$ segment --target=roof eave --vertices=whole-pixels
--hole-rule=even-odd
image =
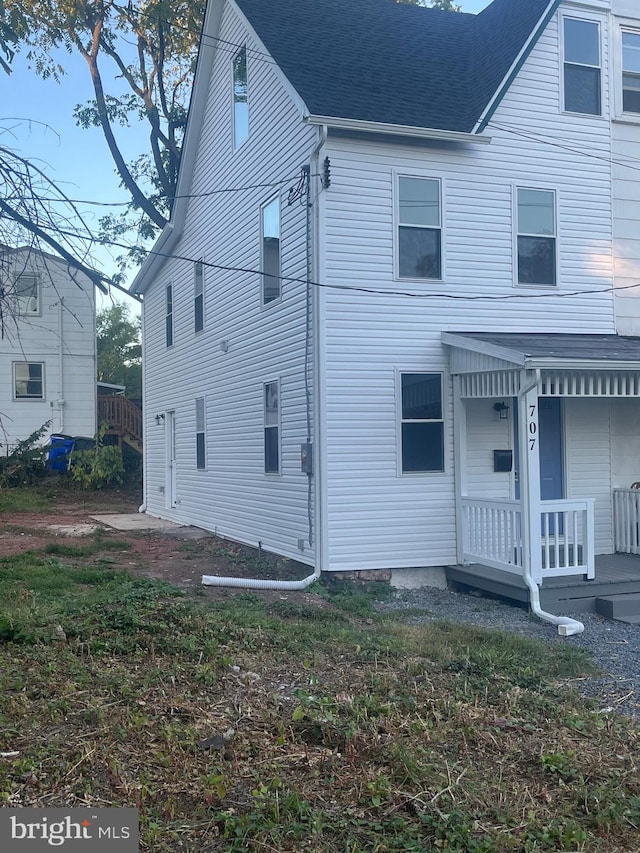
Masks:
[[[358,133],[410,137],[416,139],[420,139],[450,142],[460,142],[486,144],[491,143],[491,137],[474,133],[446,130],[434,128],[419,127],[338,117],[315,115],[309,115],[304,117],[307,123],[324,126],[330,129],[349,131]]]
[[[536,370],[599,370],[628,371],[640,371],[640,361],[631,361],[593,358],[587,359],[574,359],[549,356],[551,357],[525,357],[525,369]]]
[[[492,357],[508,362],[512,362],[515,366],[522,367],[525,365],[526,358],[524,354],[516,350],[507,348],[485,341],[481,341],[461,335],[449,332],[441,332],[441,342],[447,345]]]

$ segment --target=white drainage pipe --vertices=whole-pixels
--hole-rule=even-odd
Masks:
[[[293,591],[304,590],[320,577],[320,569],[318,568],[310,575],[303,579],[296,581],[284,581],[252,578],[232,577],[227,577],[203,575],[201,581],[202,585],[211,586],[270,590]]]
[[[559,636],[568,636],[580,634],[584,631],[584,624],[569,617],[557,616],[541,609],[538,586],[533,580],[526,567],[523,577],[530,591],[530,603],[532,612],[539,618],[557,626]]]

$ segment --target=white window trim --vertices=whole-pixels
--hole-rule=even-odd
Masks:
[[[278,192],[261,204],[259,213],[260,219],[260,268],[261,272],[260,279],[260,308],[264,310],[268,310],[273,306],[278,304],[282,301],[283,295],[283,281],[281,277],[278,279],[279,285],[279,296],[275,299],[268,302],[264,302],[264,276],[263,272],[264,268],[264,211],[266,207],[274,201],[278,200],[279,244],[279,260],[278,275],[282,277],[282,205],[280,195]]]
[[[193,300],[194,314],[194,334],[197,336],[201,335],[205,331],[206,325],[206,309],[205,286],[206,271],[204,261],[204,256],[200,256],[194,263],[194,296]],[[202,328],[197,331],[195,327],[196,309],[196,303],[198,295],[202,296]],[[199,294],[197,288],[197,277],[196,272],[198,265],[201,265],[202,272],[201,277],[201,293]]]
[[[246,41],[231,55],[231,130],[232,148],[234,152],[240,150],[248,140],[251,131],[250,124],[249,93],[249,52]],[[242,141],[238,143],[236,141],[235,91],[235,60],[237,56],[244,48],[246,63],[247,90],[247,131],[246,135]]]
[[[606,82],[605,78],[603,24],[602,19],[586,13],[562,14],[560,17],[558,37],[559,43],[559,94],[560,112],[568,116],[588,117],[590,120],[599,119],[609,120],[605,113],[605,90]],[[598,114],[575,112],[565,108],[565,93],[564,72],[565,62],[564,47],[565,43],[564,34],[564,23],[566,19],[571,19],[596,24],[598,27],[600,64],[598,66],[581,63],[568,63],[574,65],[590,68],[598,68],[600,72],[600,110]]]
[[[440,284],[446,280],[445,262],[446,256],[445,223],[445,181],[443,177],[421,172],[418,170],[404,171],[392,169],[393,193],[393,277],[395,281],[410,282],[417,282],[424,284],[436,283]],[[399,273],[399,229],[400,225],[399,206],[399,178],[411,178],[435,181],[439,183],[440,201],[440,278],[425,278],[401,277]]]
[[[624,32],[628,32],[640,35],[640,26],[637,20],[620,18],[616,20],[613,39],[614,44],[612,66],[612,90],[613,116],[612,120],[616,123],[634,125],[640,125],[640,113],[624,112],[623,107],[623,85],[622,81],[623,71],[623,53],[622,36]]]
[[[442,477],[448,475],[447,428],[447,424],[449,376],[445,368],[438,368],[426,369],[422,366],[418,368],[406,367],[395,369],[395,398],[396,420],[396,470],[397,476],[402,478],[425,477]],[[443,423],[443,468],[439,471],[403,471],[402,464],[402,425],[404,421],[402,415],[402,378],[403,374],[421,374],[430,375],[439,374],[441,381],[441,406],[442,416],[441,420],[418,421],[428,423]]]
[[[558,208],[558,190],[554,187],[528,184],[512,183],[512,247],[513,269],[513,284],[517,289],[552,291],[559,289],[560,283],[560,246]],[[554,216],[555,232],[553,236],[555,240],[555,284],[523,284],[518,281],[518,238],[520,234],[518,226],[518,189],[548,192],[554,193]],[[552,235],[530,235],[523,233],[522,236],[545,236],[549,237]]]
[[[194,408],[195,410],[195,425],[196,447],[196,471],[208,471],[208,455],[207,448],[208,444],[207,439],[207,399],[205,395],[200,396],[195,398]],[[197,437],[201,433],[204,437],[204,467],[199,467],[197,463]],[[198,431],[198,401],[202,399],[204,426],[204,431]]]
[[[12,364],[12,394],[14,402],[42,402],[46,400],[46,388],[45,384],[46,378],[46,366],[44,361],[14,361]],[[38,397],[30,396],[18,396],[16,392],[16,366],[19,364],[39,364],[42,369],[41,373],[42,377],[42,395]]]
[[[173,347],[175,343],[175,291],[174,282],[169,282],[164,289],[164,310],[165,332],[165,349],[169,349]],[[167,321],[170,316],[171,318],[171,343],[168,343],[167,336]],[[171,289],[171,312],[168,311],[168,301],[167,297],[169,288]]]
[[[264,476],[269,477],[282,477],[282,409],[281,386],[281,379],[278,377],[263,382],[262,387],[262,408],[263,412],[262,425],[262,441],[263,471]],[[265,430],[268,428],[278,430],[278,470],[266,472],[266,455]],[[266,420],[266,385],[277,383],[278,403],[278,419],[277,428],[273,425],[267,427]]]
[[[36,297],[37,303],[37,310],[24,312],[17,309],[17,304],[18,296],[15,294],[16,304],[16,314],[20,317],[38,317],[42,316],[42,287],[40,277],[37,273],[33,272],[24,271],[16,275],[14,287],[14,294],[15,292],[15,286],[20,278],[27,277],[35,279],[37,295]]]

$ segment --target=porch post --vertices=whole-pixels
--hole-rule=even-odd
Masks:
[[[457,564],[463,564],[465,548],[465,522],[462,504],[462,497],[467,495],[467,436],[466,405],[461,396],[461,383],[459,375],[453,375],[453,419],[454,441],[454,481],[455,497]]]
[[[528,568],[533,580],[540,586],[542,579],[541,503],[540,491],[539,438],[538,413],[538,382],[534,385],[527,387],[524,394],[518,398],[519,416],[520,488],[522,514],[523,552],[524,565]]]

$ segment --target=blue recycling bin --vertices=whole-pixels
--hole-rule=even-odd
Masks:
[[[56,434],[50,436],[50,445],[47,457],[47,467],[52,471],[64,472],[68,470],[70,455],[74,447],[74,438],[67,435]]]

